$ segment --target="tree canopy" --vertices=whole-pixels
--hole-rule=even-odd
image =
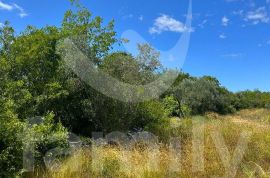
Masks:
[[[122,41],[117,39],[113,20],[104,26],[102,17],[95,17],[85,8],[72,1],[76,6],[76,10],[68,10],[64,16],[61,27],[47,26],[40,29],[29,25],[21,34],[15,35],[15,31],[7,21],[0,31],[0,122],[0,167],[9,169],[2,176],[18,174],[21,166],[19,157],[22,153],[22,141],[16,137],[27,125],[28,119],[37,116],[44,117],[47,122],[33,130],[36,135],[43,134],[47,136],[42,141],[37,143],[37,147],[43,153],[55,144],[64,145],[68,130],[82,136],[91,137],[92,132],[100,131],[107,133],[114,131],[128,131],[153,128],[155,124],[163,124],[165,120],[173,116],[186,117],[190,114],[196,115],[208,112],[216,112],[222,114],[232,113],[237,110],[248,108],[270,107],[270,92],[248,91],[233,93],[221,86],[219,81],[215,77],[206,76],[199,78],[193,77],[186,73],[179,71],[179,75],[173,85],[159,98],[139,103],[125,103],[108,97],[93,89],[71,70],[65,67],[63,60],[57,48],[58,42],[68,37],[76,37],[76,46],[86,54],[96,67],[123,82],[136,85],[143,85],[155,80],[158,76],[166,71],[159,61],[160,54],[150,44],[138,44],[139,55],[135,56],[126,52],[113,50],[113,45]],[[52,134],[62,135],[54,144],[45,139]]]

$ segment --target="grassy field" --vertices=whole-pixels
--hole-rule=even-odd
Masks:
[[[44,173],[38,172],[35,174],[41,177],[67,178],[80,177],[152,177],[213,177],[219,177],[223,176],[232,177],[270,177],[270,173],[268,173],[270,166],[270,111],[263,109],[244,110],[232,115],[222,116],[212,113],[210,113],[203,117],[197,117],[190,119],[180,120],[176,118],[171,120],[171,126],[181,139],[181,152],[171,151],[169,144],[159,144],[158,151],[145,146],[136,146],[128,151],[124,148],[119,146],[104,146],[96,147],[94,151],[89,149],[82,149],[77,151],[75,155],[64,161],[58,172],[48,171]],[[202,149],[203,157],[202,164],[195,165],[198,161],[193,153],[194,148],[193,144],[201,144],[198,149]],[[199,132],[193,132],[192,120],[205,120],[196,125]],[[239,147],[241,144],[241,136],[245,135],[243,143],[247,141],[246,147]],[[194,138],[202,136],[204,135],[202,143],[194,141]],[[151,156],[157,158],[154,164],[149,161]],[[241,158],[241,150],[243,154]],[[235,175],[232,171],[235,170]]]

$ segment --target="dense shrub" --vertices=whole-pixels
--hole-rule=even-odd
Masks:
[[[163,104],[168,115],[168,116],[172,117],[175,116],[179,116],[179,112],[180,112],[178,101],[172,96],[165,96],[163,99]]]
[[[23,165],[22,158],[23,158],[22,151],[23,150],[21,137],[20,137],[23,132],[24,124],[16,118],[16,115],[10,109],[8,105],[11,105],[11,103],[4,104],[2,101],[1,106],[4,108],[0,108],[1,112],[0,113],[0,165],[1,169],[0,173],[0,177],[15,177],[19,172],[22,168],[22,163]]]
[[[234,104],[235,108],[239,110],[242,109],[259,108],[269,108],[270,106],[270,93],[266,92],[262,92],[257,90],[252,91],[249,90],[245,91],[239,92],[235,94],[235,100]]]
[[[188,106],[191,110],[192,114],[203,114],[206,112],[210,111],[222,113],[230,113],[229,109],[225,110],[226,108],[230,108],[230,101],[227,100],[227,98],[222,90],[223,88],[220,87],[218,82],[216,81],[210,80],[207,78],[201,78],[197,79],[184,79],[175,89],[174,94],[177,99],[179,104]]]
[[[23,169],[23,150],[26,149],[27,143],[34,145],[35,151],[33,155],[35,159],[35,166],[42,165],[43,157],[47,151],[56,147],[68,147],[67,134],[67,130],[60,125],[62,124],[55,124],[52,114],[47,115],[44,119],[44,123],[31,127],[25,122],[20,121],[12,111],[10,107],[13,103],[3,103],[4,108],[0,113],[0,166],[1,168],[0,177],[14,177],[22,174],[24,170]]]

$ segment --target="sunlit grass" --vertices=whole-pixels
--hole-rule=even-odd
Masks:
[[[205,117],[204,128],[204,159],[203,170],[194,171],[192,159],[192,141],[191,122],[189,119],[181,121],[175,118],[172,121],[174,129],[182,128],[182,131],[178,131],[180,138],[184,138],[181,147],[181,154],[171,152],[169,148],[168,144],[159,144],[159,153],[155,153],[151,148],[145,147],[142,149],[136,147],[128,150],[126,148],[113,146],[101,146],[94,149],[87,148],[78,150],[74,155],[65,161],[57,172],[47,170],[41,177],[69,178],[74,177],[84,178],[85,177],[149,177],[202,177],[223,176],[225,172],[224,166],[213,141],[211,134],[214,130],[220,132],[223,137],[230,154],[232,155],[237,145],[241,133],[245,131],[252,134],[247,147],[244,157],[240,163],[237,172],[236,177],[269,177],[270,159],[270,125],[266,119],[270,114],[268,110],[246,110],[240,112],[235,115],[225,116],[215,116],[215,118]],[[148,162],[149,154],[156,154],[156,164],[154,167]],[[172,169],[175,165],[180,167],[178,171]],[[253,119],[248,116],[252,116],[257,119]],[[185,135],[185,137],[180,136]]]

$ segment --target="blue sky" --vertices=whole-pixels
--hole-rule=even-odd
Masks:
[[[117,0],[113,1],[103,0],[81,0],[82,4],[90,9],[94,16],[98,15],[103,17],[105,23],[113,19],[115,20],[115,29],[120,38],[122,33],[129,29],[133,30],[140,34],[143,38],[157,49],[166,51],[173,47],[185,30],[192,30],[189,51],[183,66],[173,66],[170,59],[162,61],[165,66],[176,67],[181,67],[184,71],[196,76],[209,75],[217,77],[224,86],[233,91],[249,89],[258,89],[266,91],[270,91],[270,26],[270,0],[193,0],[193,8],[192,29],[186,27],[185,23],[188,6],[188,0],[170,0],[166,1],[148,0],[147,1],[139,0],[134,1],[128,0]],[[19,32],[23,30],[29,24],[39,27],[47,25],[60,25],[65,11],[70,8],[69,2],[65,0],[0,0],[0,26],[5,20],[9,20],[14,28]]]

